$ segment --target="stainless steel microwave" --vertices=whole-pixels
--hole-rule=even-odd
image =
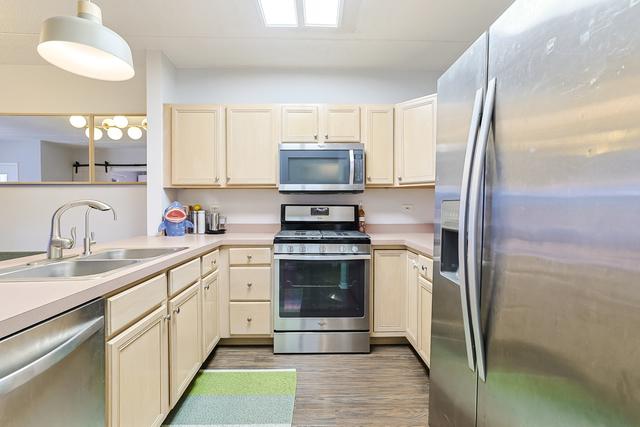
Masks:
[[[365,155],[364,144],[356,143],[343,144],[339,143],[325,143],[321,144],[305,143],[281,143],[279,151],[279,162],[280,168],[279,191],[283,193],[293,192],[300,193],[320,192],[331,193],[358,193],[364,191],[365,161]]]

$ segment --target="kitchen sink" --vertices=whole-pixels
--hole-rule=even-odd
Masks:
[[[171,247],[167,248],[142,248],[112,249],[84,257],[85,260],[125,260],[148,259],[166,255],[187,249],[187,247]]]
[[[140,262],[140,260],[100,260],[76,259],[72,260],[54,262],[42,265],[14,267],[9,269],[0,270],[0,281],[44,281],[52,279],[85,279],[99,277],[113,272],[118,269],[129,266]]]

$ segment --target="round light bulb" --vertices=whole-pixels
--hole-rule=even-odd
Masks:
[[[116,126],[114,120],[110,118],[106,118],[102,120],[102,126],[107,128],[110,127]]]
[[[86,126],[87,122],[85,117],[83,116],[70,116],[69,121],[71,125],[75,128],[82,128]]]
[[[103,134],[102,130],[96,127],[95,129],[94,127],[94,141],[97,141],[101,139],[103,135]],[[88,139],[89,137],[89,128],[86,128],[85,131],[85,135]]]
[[[114,116],[113,121],[116,127],[117,126],[119,128],[124,128],[129,125],[127,124],[129,123],[127,118],[124,116]]]
[[[138,127],[133,126],[135,127],[130,127],[127,131],[128,136],[132,139],[135,140],[139,140],[142,136],[142,130]]]
[[[120,128],[116,127],[112,127],[107,130],[107,134],[110,139],[115,140],[119,140],[122,138],[123,134],[122,130]]]

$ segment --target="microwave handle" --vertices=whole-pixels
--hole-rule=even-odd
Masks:
[[[350,150],[349,151],[349,159],[350,169],[349,182],[352,186],[354,184],[355,168],[354,150],[352,149]]]

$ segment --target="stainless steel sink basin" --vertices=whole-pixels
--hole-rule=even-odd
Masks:
[[[117,249],[113,249],[87,256],[82,258],[86,260],[121,260],[144,259],[153,258],[166,255],[187,249],[187,247],[171,247],[167,248],[139,248]]]
[[[73,260],[61,261],[42,265],[14,267],[10,269],[0,270],[0,281],[43,281],[53,279],[85,279],[99,277],[112,273],[116,270],[140,262],[139,260],[98,260],[77,259]]]

